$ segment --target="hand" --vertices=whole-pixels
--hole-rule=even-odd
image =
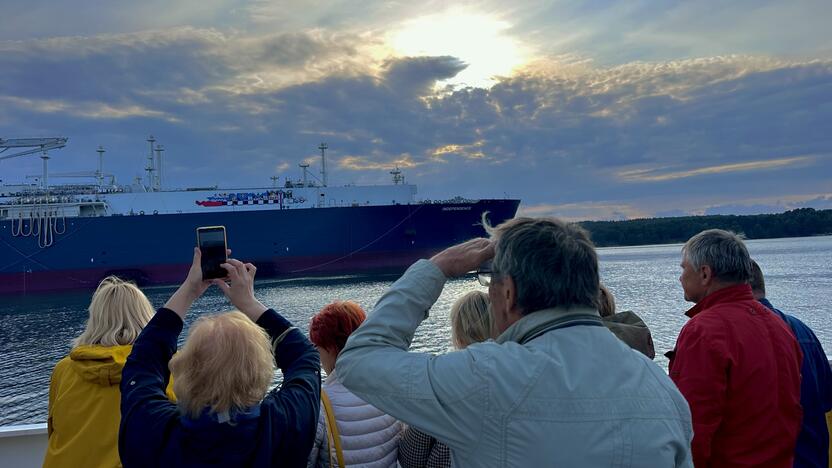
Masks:
[[[203,294],[212,283],[203,279],[201,265],[201,251],[195,246],[192,264],[185,280],[182,284],[166,303],[164,307],[174,311],[184,320],[186,314],[193,302]],[[227,249],[227,255],[230,255],[231,251]]]
[[[220,264],[228,273],[227,282],[220,279],[213,280],[212,283],[219,287],[232,303],[235,307],[255,322],[267,309],[264,305],[257,300],[254,294],[253,284],[256,273],[256,267],[250,263],[243,263],[238,260],[229,258],[226,263]]]
[[[211,285],[210,281],[203,280],[203,275],[201,265],[201,250],[197,247],[195,247],[192,263],[187,276],[182,286],[187,288],[196,298],[200,297],[207,289]],[[230,254],[230,250],[226,251]]]
[[[476,270],[480,265],[494,256],[494,247],[490,240],[482,238],[476,238],[463,243],[450,247],[439,253],[430,259],[443,273],[447,278],[451,278],[463,275],[468,272]]]

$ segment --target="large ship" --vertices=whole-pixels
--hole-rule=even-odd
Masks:
[[[343,274],[396,273],[450,245],[485,234],[481,221],[484,212],[494,225],[514,216],[521,201],[514,199],[481,199],[417,200],[415,185],[406,183],[400,170],[391,170],[392,184],[373,186],[331,186],[327,184],[325,144],[321,144],[321,178],[309,178],[308,163],[302,163],[303,177],[277,184],[278,178],[273,176],[271,186],[243,188],[202,187],[175,189],[163,188],[161,148],[151,136],[146,177],[124,186],[103,172],[103,149],[99,147],[99,169],[88,173],[52,174],[52,179],[64,176],[91,177],[90,183],[49,184],[48,152],[66,145],[66,138],[0,140],[0,159],[40,153],[44,168],[38,183],[0,186],[0,294],[24,294],[73,289],[92,289],[107,275],[118,275],[144,286],[174,284],[182,280],[189,266],[198,226],[224,225],[233,256],[257,264],[259,278],[323,276]],[[9,148],[18,151],[13,154],[1,154]]]

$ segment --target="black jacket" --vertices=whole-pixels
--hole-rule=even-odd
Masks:
[[[176,343],[183,326],[182,320],[172,311],[162,307],[154,316],[136,340],[122,372],[121,391],[121,419],[119,435],[119,453],[124,467],[174,466],[183,467],[222,466],[263,466],[304,467],[314,441],[320,406],[320,362],[318,352],[298,329],[290,330],[275,351],[276,361],[284,376],[283,385],[269,392],[259,406],[237,414],[231,423],[218,421],[216,415],[208,412],[196,419],[182,415],[175,403],[170,402],[164,392],[170,376],[167,364],[176,350]],[[257,322],[274,340],[290,327],[291,323],[271,309],[263,314]]]

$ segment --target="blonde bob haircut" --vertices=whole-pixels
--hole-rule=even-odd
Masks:
[[[154,309],[145,295],[135,284],[123,280],[115,276],[109,276],[101,281],[93,295],[92,300],[88,309],[89,315],[85,329],[82,334],[73,340],[72,346],[89,345],[115,346],[132,344],[152,317],[154,313]]]
[[[464,295],[455,301],[451,308],[450,316],[452,341],[454,346],[459,349],[463,349],[471,344],[488,340],[494,335],[491,315],[489,309],[489,300],[488,295],[480,291],[473,291]]]
[[[261,402],[273,379],[275,364],[269,339],[265,331],[239,311],[234,311],[217,315],[202,317],[195,322],[183,347],[170,361],[169,366],[171,373],[176,376],[173,386],[181,412],[196,419],[207,408],[216,413],[223,413],[237,409],[245,409]]]

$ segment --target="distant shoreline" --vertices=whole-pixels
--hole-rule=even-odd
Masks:
[[[591,238],[597,247],[617,247],[683,243],[698,232],[708,229],[726,229],[744,235],[746,239],[788,238],[832,235],[832,210],[817,210],[810,208],[801,208],[777,214],[688,216],[667,218],[652,218],[617,221],[583,221],[578,223],[591,233]]]

